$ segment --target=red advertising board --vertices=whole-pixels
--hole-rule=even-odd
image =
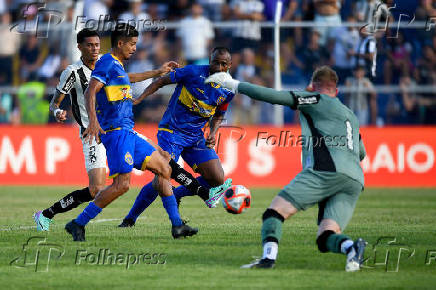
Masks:
[[[0,137],[0,185],[86,185],[87,179],[78,128],[65,126],[2,126]],[[299,127],[276,128],[272,127],[227,127],[221,129],[216,149],[221,159],[226,175],[233,178],[235,184],[243,184],[247,186],[284,186],[301,170],[301,147],[299,147],[298,137],[301,133]],[[366,148],[367,156],[362,163],[365,174],[365,186],[402,187],[436,187],[436,169],[435,162],[436,140],[436,127],[387,127],[383,128],[362,128],[361,132]],[[142,185],[151,180],[153,175],[134,170],[132,181],[132,185]],[[157,126],[137,126],[138,132],[156,141]]]

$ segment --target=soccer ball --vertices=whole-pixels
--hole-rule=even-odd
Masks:
[[[241,185],[233,185],[232,187],[226,190],[224,196],[221,200],[222,205],[229,213],[236,214],[240,214],[248,208],[250,208],[251,202],[251,195],[250,190],[245,187]]]

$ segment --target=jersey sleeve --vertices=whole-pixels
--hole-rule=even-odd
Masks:
[[[361,162],[365,157],[366,155],[366,150],[364,146],[364,144],[360,133],[359,136],[359,158]]]
[[[290,92],[294,100],[294,105],[290,107],[295,110],[296,109],[297,109],[304,112],[305,111],[309,108],[311,108],[315,106],[319,103],[321,96],[319,93],[310,92],[306,91],[292,91]]]
[[[192,75],[192,69],[189,65],[182,68],[177,68],[173,71],[169,73],[170,78],[173,83],[177,83],[185,81],[186,79]]]
[[[95,66],[95,69],[92,71],[91,78],[94,78],[100,82],[106,85],[109,79],[109,72],[112,66],[112,63],[108,63],[102,60],[98,60]]]
[[[229,92],[226,99],[222,104],[217,107],[216,112],[216,113],[224,115],[226,112],[230,103],[235,95],[234,93],[230,92]]]
[[[69,94],[69,93],[73,86],[75,81],[76,81],[76,77],[74,71],[69,65],[62,73],[58,84],[56,88],[60,93],[65,94]]]

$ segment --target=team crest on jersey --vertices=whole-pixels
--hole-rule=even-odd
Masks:
[[[211,86],[212,87],[217,89],[221,87],[219,84],[211,82],[210,84]]]
[[[122,93],[123,98],[127,98],[128,92],[128,88],[124,87],[120,89]]]
[[[217,101],[217,105],[219,105],[223,103],[225,101],[225,97],[224,96],[220,96]]]
[[[133,165],[133,160],[132,156],[128,151],[125,155],[125,160],[127,164],[132,165]]]

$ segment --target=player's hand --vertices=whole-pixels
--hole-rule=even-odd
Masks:
[[[134,98],[132,99],[133,105],[137,105],[137,104],[141,103],[142,99],[141,97],[137,97],[139,98]]]
[[[240,81],[233,79],[231,75],[228,73],[224,72],[220,72],[212,75],[208,77],[205,81],[205,83],[215,83],[236,93]]]
[[[216,144],[216,139],[215,135],[209,135],[206,139],[205,143],[208,148],[213,149],[214,149],[214,148]]]
[[[55,117],[56,121],[60,123],[62,123],[66,120],[66,116],[67,112],[65,110],[62,110],[58,111]]]
[[[90,146],[91,145],[94,138],[99,145],[101,143],[100,136],[100,134],[106,134],[106,132],[102,129],[97,121],[95,122],[90,122],[88,126],[84,132],[82,136],[84,138],[85,142],[89,142]]]
[[[170,61],[165,63],[158,69],[159,73],[159,77],[160,76],[164,75],[172,71],[174,71],[174,69],[179,67],[180,66],[177,62],[173,61]]]

